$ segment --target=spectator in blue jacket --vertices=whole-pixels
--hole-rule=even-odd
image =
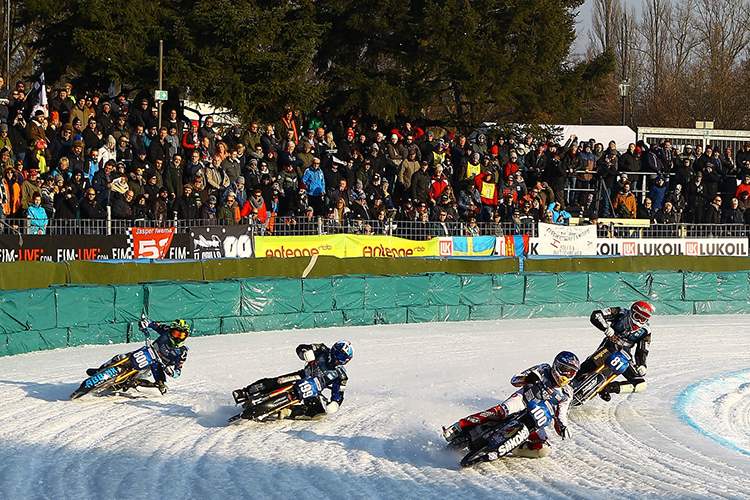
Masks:
[[[324,176],[320,166],[320,159],[315,157],[311,165],[305,172],[302,178],[302,182],[306,187],[309,205],[313,207],[316,215],[323,215],[323,211],[325,207],[324,199],[325,193],[325,185]]]

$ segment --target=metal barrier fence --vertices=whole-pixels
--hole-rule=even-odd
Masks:
[[[464,222],[402,221],[391,219],[370,220],[348,219],[340,220],[317,217],[311,219],[304,217],[278,217],[272,227],[245,217],[239,224],[252,226],[256,236],[293,236],[339,234],[376,235],[392,236],[414,240],[426,240],[434,237],[449,236],[492,236],[519,235],[538,236],[538,223],[519,224],[511,222],[469,224]],[[644,220],[612,219],[598,225],[599,237],[622,238],[718,238],[750,236],[750,226],[742,224],[647,224]],[[188,234],[191,227],[220,226],[216,220],[118,220],[54,219],[48,222],[45,234],[60,235],[120,235],[129,233],[135,227],[175,227],[176,234]],[[0,234],[30,234],[28,219],[1,219]]]

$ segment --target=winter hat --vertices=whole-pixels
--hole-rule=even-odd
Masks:
[[[6,123],[2,123],[1,125],[0,123],[0,131],[4,132],[8,132],[8,125]]]
[[[675,187],[675,191],[681,191],[682,187],[681,184],[677,184]]]
[[[52,111],[50,116],[51,120],[59,120],[59,112],[55,111]]]
[[[212,195],[210,195],[207,200],[210,204],[210,202],[216,203],[217,201],[217,200],[216,196]]]
[[[363,184],[361,180],[357,180],[355,184],[355,188],[359,190],[363,189]]]

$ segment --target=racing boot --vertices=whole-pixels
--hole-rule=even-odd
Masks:
[[[168,388],[164,382],[162,381],[157,381],[155,385],[159,390],[162,395],[166,394],[168,390]]]
[[[459,421],[447,427],[443,427],[443,435],[445,440],[449,443],[451,442],[461,435],[462,431]]]
[[[243,389],[234,390],[232,394],[236,404],[242,404],[249,399],[249,394]]]
[[[609,390],[609,386],[605,387],[598,393],[600,398],[605,401],[607,402],[611,401],[611,395]]]

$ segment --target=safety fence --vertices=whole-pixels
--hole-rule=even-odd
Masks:
[[[750,271],[708,273],[683,271],[637,272],[525,272],[482,274],[427,273],[398,276],[344,275],[321,278],[252,278],[189,282],[153,282],[130,285],[89,286],[85,285],[57,286],[41,289],[0,291],[0,355],[11,355],[40,350],[91,344],[107,344],[142,340],[136,324],[144,313],[155,321],[188,320],[197,336],[235,333],[322,327],[520,318],[585,316],[598,307],[627,304],[637,300],[649,300],[656,304],[658,314],[750,313]]]
[[[126,220],[52,219],[45,227],[44,235],[51,236],[83,235],[88,236],[118,236],[130,234],[134,228],[173,228],[176,235],[189,234],[195,227],[246,227],[254,236],[315,236],[341,234],[396,237],[418,241],[425,241],[435,237],[462,236],[488,236],[521,235],[535,237],[539,236],[538,221],[532,219],[515,217],[514,220],[493,222],[439,221],[418,221],[381,218],[368,220],[354,218],[292,217],[280,217],[272,226],[245,218],[238,224],[226,225],[214,220],[169,220],[157,221],[140,219]],[[662,238],[704,238],[747,237],[750,233],[750,225],[740,224],[652,223],[646,219],[630,219],[608,218],[598,220],[599,237]],[[27,219],[0,219],[4,224],[0,229],[0,235],[24,236],[30,233]],[[566,221],[565,226],[590,223],[585,220],[575,217]]]

